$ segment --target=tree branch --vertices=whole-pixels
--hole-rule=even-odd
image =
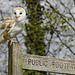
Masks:
[[[63,6],[69,10],[69,13],[72,17],[75,22],[75,19],[70,10],[66,5],[65,7],[65,4],[60,0],[59,0],[62,5]]]
[[[75,31],[75,28],[66,20],[64,15],[62,14],[51,5],[51,3],[46,0],[46,1],[54,11],[62,17],[65,22],[67,22],[67,25],[68,23],[70,27]]]
[[[53,35],[51,35],[51,37],[48,43],[48,46],[46,54],[47,55],[49,51],[51,55],[52,54],[53,58],[55,56],[50,52],[50,49],[51,41],[53,37]]]
[[[57,33],[56,35],[59,39],[63,45],[64,45],[69,49],[71,53],[75,55],[75,54],[68,45],[64,43],[61,39]]]

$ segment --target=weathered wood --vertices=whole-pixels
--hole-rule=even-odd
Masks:
[[[9,47],[8,54],[8,75],[22,75],[22,69],[36,70],[40,71],[53,72],[61,73],[70,74],[74,74],[75,75],[75,60],[60,59],[46,56],[42,56],[30,55],[23,55],[22,52],[22,46],[19,44],[15,42],[14,44],[13,42],[11,46],[7,46]]]
[[[16,42],[14,44],[13,42],[11,46],[9,46],[8,55],[8,75],[22,75],[22,66],[21,68],[22,64],[21,66],[22,60],[21,62],[22,58],[21,56],[22,54],[22,46]]]
[[[22,69],[26,69],[35,70],[41,71],[54,72],[63,73],[70,74],[74,74],[75,75],[75,61],[73,60],[60,59],[51,57],[43,56],[27,55],[23,55],[22,58]]]

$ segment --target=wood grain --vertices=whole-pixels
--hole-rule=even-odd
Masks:
[[[73,74],[75,75],[75,60],[74,60],[60,59],[46,56],[42,56],[30,55],[23,55],[22,58],[22,68],[25,69],[36,70],[41,71],[54,72],[60,73]]]
[[[14,44],[13,42],[11,46],[9,46],[8,57],[8,75],[22,75],[22,66],[21,68],[22,64],[22,46],[19,44],[15,42]]]

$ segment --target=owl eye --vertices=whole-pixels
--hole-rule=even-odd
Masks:
[[[23,12],[18,13],[21,15],[22,13]]]
[[[16,15],[16,12],[13,13]]]

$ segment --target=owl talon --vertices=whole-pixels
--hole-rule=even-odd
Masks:
[[[13,42],[16,43],[18,41],[13,41],[11,38],[8,42],[9,46],[11,46]]]
[[[8,42],[9,46],[13,45],[12,44],[12,40],[11,38]]]

